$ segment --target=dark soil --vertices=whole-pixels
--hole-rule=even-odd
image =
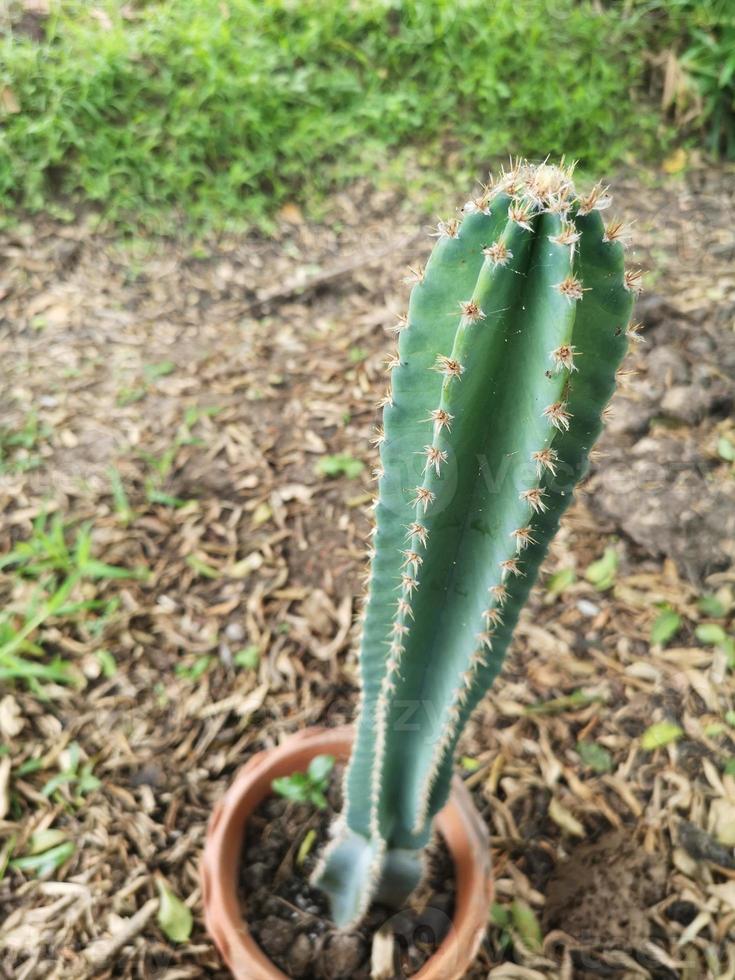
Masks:
[[[455,881],[452,861],[445,844],[438,836],[427,849],[427,876],[405,909],[397,912],[375,903],[359,928],[340,932],[329,919],[328,904],[324,894],[309,885],[309,877],[328,838],[330,825],[340,807],[340,775],[335,771],[329,791],[329,806],[323,811],[275,797],[266,798],[249,820],[240,878],[241,894],[249,929],[267,955],[288,977],[318,980],[370,980],[373,936],[382,928],[394,936],[394,978],[413,976],[436,950],[449,929],[454,910]],[[298,852],[308,832],[316,831],[315,841],[301,867],[297,865]]]
[[[652,940],[652,924],[648,914],[650,909],[666,897],[668,856],[658,853],[648,854],[628,831],[614,831],[604,835],[597,841],[575,847],[569,859],[559,864],[548,883],[544,922],[547,932],[562,929],[569,939],[575,964],[584,976],[606,975],[607,964],[601,961],[597,954],[610,950],[625,950],[640,962],[639,952]],[[674,975],[659,962],[644,964],[656,980],[667,980]]]

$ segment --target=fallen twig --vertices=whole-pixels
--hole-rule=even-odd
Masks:
[[[152,898],[147,902],[116,931],[110,938],[99,940],[93,943],[85,950],[83,954],[92,975],[104,967],[128,944],[141,933],[158,909],[159,903],[158,898]]]

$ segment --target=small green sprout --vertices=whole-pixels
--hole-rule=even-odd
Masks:
[[[246,669],[253,669],[257,668],[259,662],[260,656],[257,645],[252,644],[235,653],[233,657],[233,663],[239,667]]]
[[[722,618],[727,615],[727,610],[723,602],[718,595],[712,594],[703,594],[697,601],[698,610],[704,615],[714,618]]]
[[[209,670],[213,660],[212,656],[206,654],[196,658],[192,664],[177,664],[175,668],[176,675],[184,680],[193,681],[197,680]]]
[[[676,635],[681,627],[682,623],[681,617],[671,607],[663,607],[652,626],[650,637],[652,645],[666,646],[671,639]]]
[[[718,439],[717,448],[718,454],[720,458],[727,462],[735,462],[735,445],[729,438],[722,436]]]
[[[319,755],[313,758],[306,772],[298,772],[289,776],[276,778],[272,783],[272,789],[279,795],[293,802],[300,803],[309,803],[322,810],[327,806],[326,792],[328,787],[329,776],[334,766],[334,757],[327,755]]]
[[[641,746],[644,750],[649,751],[664,747],[676,741],[682,737],[684,733],[680,726],[673,722],[664,720],[653,724],[645,731],[641,737]]]
[[[610,546],[606,548],[602,557],[588,566],[585,573],[585,578],[599,591],[605,591],[609,589],[613,586],[618,566],[618,556],[614,547]]]
[[[577,751],[583,764],[598,774],[602,774],[612,771],[613,767],[613,761],[610,752],[602,746],[594,742],[583,741],[579,741],[576,746]]]
[[[73,741],[68,748],[67,754],[68,758],[66,767],[44,785],[41,791],[42,795],[49,798],[54,798],[62,786],[67,786],[74,791],[75,800],[81,801],[82,796],[97,789],[102,785],[99,779],[92,773],[93,765],[90,761],[81,765],[79,744]]]
[[[349,479],[353,479],[359,476],[364,470],[364,463],[357,459],[346,453],[324,456],[316,463],[316,470],[319,475],[327,477],[332,477],[345,476]]]
[[[34,873],[41,877],[56,871],[70,858],[74,855],[76,849],[74,843],[66,838],[66,834],[60,830],[50,828],[31,835],[25,854],[8,861],[8,867],[23,872]]]
[[[172,941],[177,943],[186,942],[190,937],[193,925],[193,916],[191,910],[175,893],[160,875],[157,875],[155,881],[159,896],[159,907],[157,917],[158,924],[165,936]]]
[[[563,593],[569,587],[575,582],[576,578],[574,568],[568,567],[559,570],[551,575],[548,580],[546,586],[547,596],[552,599]]]

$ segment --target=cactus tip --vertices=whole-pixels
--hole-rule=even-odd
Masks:
[[[461,221],[455,217],[446,221],[439,221],[436,227],[437,229],[432,236],[440,238],[445,237],[454,238],[458,237]]]

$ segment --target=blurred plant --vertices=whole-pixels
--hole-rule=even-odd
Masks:
[[[75,844],[67,839],[66,834],[61,830],[50,828],[43,830],[35,831],[28,840],[24,855],[9,860],[8,867],[27,873],[34,873],[38,876],[42,877],[58,871],[60,867],[74,855],[76,850]]]
[[[657,52],[655,62],[661,71],[662,105],[665,110],[670,110],[679,126],[697,129],[707,134],[707,146],[712,153],[735,159],[735,4],[730,0],[628,0],[627,6],[653,51]]]
[[[37,415],[31,411],[20,429],[11,429],[7,427],[0,427],[0,475],[7,473],[20,473],[37,468],[41,465],[42,459],[37,450],[42,442],[48,439],[51,434],[51,429],[46,425],[39,423]]]
[[[68,787],[72,798],[78,802],[88,793],[100,787],[102,782],[93,774],[93,762],[82,763],[80,745],[76,742],[71,742],[64,754],[64,766],[58,774],[47,781],[41,791],[42,795],[53,799],[57,802],[63,802],[64,797],[59,791],[64,787]]]
[[[30,538],[16,543],[8,553],[0,557],[0,573],[5,573],[5,582],[12,587],[13,599],[7,599],[0,613],[0,681],[21,681],[37,694],[46,696],[45,685],[82,683],[81,675],[72,664],[55,654],[49,658],[43,633],[47,624],[74,626],[92,636],[98,635],[118,606],[115,598],[90,597],[82,588],[92,583],[120,579],[145,579],[149,572],[141,568],[133,570],[102,562],[92,556],[92,529],[87,523],[72,531],[58,514],[50,519],[43,513],[35,520]]]
[[[343,475],[351,479],[358,477],[362,472],[364,468],[364,463],[357,459],[346,453],[341,453],[333,455],[327,455],[320,458],[317,462],[315,468],[318,474],[328,477],[335,477]]]
[[[155,878],[159,899],[159,907],[157,915],[157,923],[166,937],[173,942],[180,943],[186,942],[190,937],[193,926],[193,915],[188,906],[180,899],[163,878],[159,872]]]
[[[682,625],[682,619],[680,615],[668,605],[664,605],[654,621],[651,628],[650,640],[653,645],[657,645],[666,646],[676,635],[679,631]]]
[[[290,775],[274,779],[272,783],[272,790],[292,802],[303,803],[309,803],[320,809],[325,809],[327,805],[326,793],[328,788],[329,777],[334,765],[334,757],[327,755],[318,755],[312,759],[306,772],[297,772]]]

